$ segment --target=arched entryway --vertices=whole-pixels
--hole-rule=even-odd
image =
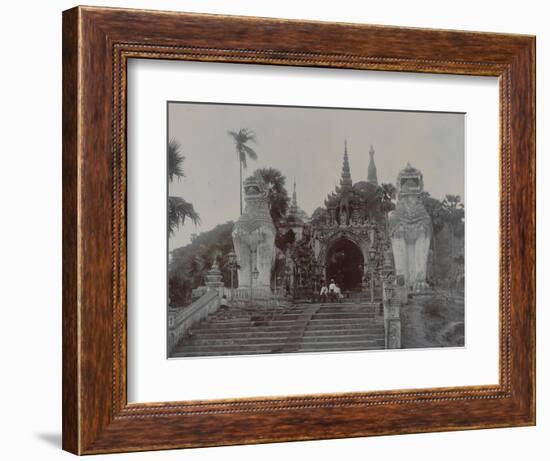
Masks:
[[[326,273],[327,281],[334,279],[341,289],[347,291],[360,290],[363,274],[364,260],[362,252],[358,245],[352,241],[346,238],[338,238],[328,249],[326,259]]]

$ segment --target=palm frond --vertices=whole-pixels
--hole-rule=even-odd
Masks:
[[[244,128],[245,129],[241,129],[239,133],[241,137],[241,139],[243,143],[250,142],[257,142],[257,138],[255,132],[251,130]]]
[[[242,147],[244,151],[245,151],[249,158],[253,160],[257,160],[258,158],[258,154],[251,148],[249,146],[243,145]]]
[[[248,142],[257,142],[256,134],[251,130],[244,128],[242,128],[237,132],[230,130],[227,131],[227,134],[231,136],[234,140],[238,148],[239,147]]]
[[[197,225],[201,222],[199,214],[195,210],[192,204],[180,197],[170,196],[168,198],[168,226],[169,234],[172,235],[179,227],[185,223],[186,218],[191,219],[194,224]]]
[[[174,177],[180,178],[185,176],[183,168],[183,164],[185,157],[181,153],[181,145],[176,139],[171,139],[168,144],[167,151],[168,149],[168,165],[167,169],[169,182],[173,182]]]

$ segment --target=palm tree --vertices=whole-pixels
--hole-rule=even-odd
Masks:
[[[444,219],[448,225],[450,230],[450,242],[451,266],[452,272],[455,272],[455,247],[454,240],[455,236],[460,236],[464,230],[464,206],[461,202],[461,197],[458,195],[447,194],[442,203],[442,207]],[[452,284],[451,286],[451,294],[452,292]]]
[[[185,200],[181,197],[173,196],[168,196],[168,225],[169,235],[172,235],[179,226],[184,224],[186,218],[190,218],[196,226],[200,221],[200,217],[194,209],[193,205]],[[180,179],[185,176],[183,168],[183,163],[185,158],[181,153],[181,146],[179,142],[172,138],[168,144],[167,174],[169,182],[173,182],[174,178]]]
[[[434,263],[437,259],[437,236],[442,231],[445,226],[446,212],[443,207],[443,202],[430,196],[429,192],[421,192],[421,200],[431,219],[433,235],[432,236],[431,243],[433,254]]]
[[[242,169],[247,167],[247,157],[255,161],[258,157],[256,152],[246,144],[249,142],[256,142],[256,136],[254,132],[245,128],[241,128],[238,132],[232,131],[228,131],[228,134],[233,138],[235,145],[235,149],[239,160],[240,168],[240,213],[242,216]]]
[[[447,194],[442,203],[442,208],[445,220],[449,226],[451,231],[451,257],[454,257],[454,237],[460,235],[462,229],[464,224],[464,206],[461,202],[461,197],[458,195]]]
[[[384,215],[387,223],[387,214],[395,208],[393,201],[396,197],[397,191],[396,187],[390,183],[383,183],[378,186],[376,192],[376,196],[378,200],[380,210]]]
[[[185,176],[183,169],[183,164],[185,157],[181,153],[181,145],[176,139],[171,139],[168,144],[168,164],[167,169],[169,182],[173,182],[174,178],[175,177],[179,179]]]
[[[172,236],[177,228],[185,223],[185,219],[188,218],[196,225],[200,223],[200,217],[194,209],[193,205],[180,197],[174,196],[168,196],[168,224],[169,234]]]
[[[280,225],[281,221],[287,212],[290,199],[285,186],[286,178],[281,171],[275,168],[269,167],[255,170],[251,177],[260,176],[268,189],[268,204],[270,212],[274,225],[278,228]]]

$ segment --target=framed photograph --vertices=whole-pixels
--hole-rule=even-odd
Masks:
[[[535,425],[535,37],[528,36],[87,7],[79,7],[63,12],[63,449],[78,454],[101,453]]]

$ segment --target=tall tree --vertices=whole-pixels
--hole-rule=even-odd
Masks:
[[[438,256],[437,239],[438,234],[442,231],[445,225],[445,213],[443,209],[443,202],[435,198],[430,196],[429,192],[425,191],[421,193],[421,199],[423,204],[431,219],[433,233],[431,243],[433,254],[433,260],[436,261]]]
[[[173,235],[176,229],[185,222],[186,218],[190,218],[196,226],[200,221],[200,216],[195,210],[192,204],[188,202],[181,197],[175,196],[168,196],[168,226],[169,234]],[[185,159],[181,152],[181,144],[174,139],[171,139],[168,144],[167,174],[169,183],[173,182],[176,178],[179,180],[185,176],[183,168],[183,163]]]
[[[383,183],[378,186],[376,191],[376,195],[378,200],[380,210],[385,218],[386,224],[388,219],[388,213],[394,209],[395,209],[395,204],[392,202],[395,200],[397,191],[396,187],[390,183]]]
[[[451,230],[451,237],[460,236],[463,232],[464,226],[464,206],[461,201],[461,197],[458,195],[447,194],[442,203],[442,208],[444,220],[449,226]],[[451,238],[451,248],[453,248],[453,239]],[[454,253],[452,253],[453,257]]]
[[[435,235],[439,234],[443,228],[445,224],[445,218],[444,216],[445,212],[443,208],[443,202],[435,198],[430,196],[429,192],[421,192],[421,198],[422,202],[432,221],[432,226],[434,234]]]
[[[317,207],[314,211],[311,216],[311,223],[314,224],[323,224],[327,221],[328,217],[328,213],[326,209],[326,208],[321,207]]]
[[[240,214],[242,215],[243,208],[242,201],[242,170],[247,168],[247,157],[255,161],[258,157],[257,153],[246,143],[257,142],[256,136],[254,132],[245,128],[241,128],[238,132],[232,131],[228,131],[228,134],[233,138],[236,152],[238,157],[240,168],[240,181],[239,185],[240,193]]]
[[[178,180],[185,177],[183,167],[183,163],[185,159],[181,152],[181,144],[176,140],[172,138],[169,142],[167,147],[168,155],[168,165],[167,167],[168,179],[171,183],[176,177]]]
[[[455,263],[455,246],[454,241],[455,237],[461,236],[464,231],[464,206],[461,202],[461,197],[458,195],[447,194],[442,203],[443,214],[445,222],[449,227],[450,231],[451,255],[452,273],[456,272]]]

